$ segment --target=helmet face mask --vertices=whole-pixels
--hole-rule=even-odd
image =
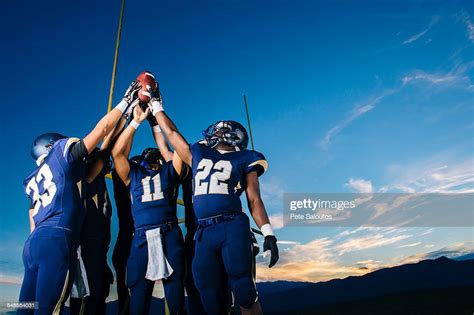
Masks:
[[[58,140],[66,138],[66,136],[56,133],[46,133],[39,136],[34,140],[32,145],[31,148],[31,154],[32,158],[36,161],[42,156],[48,155],[54,144]]]
[[[247,148],[248,142],[248,135],[246,130],[244,126],[239,123],[235,121],[220,121],[210,126],[202,132],[208,146],[215,148],[218,144],[222,143],[228,145],[232,147],[237,151],[242,150]]]
[[[140,164],[146,168],[148,169],[157,170],[161,168],[165,161],[159,149],[155,148],[147,148],[142,152],[141,156],[141,160]]]

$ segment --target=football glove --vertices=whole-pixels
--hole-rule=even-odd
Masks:
[[[136,80],[135,80],[133,81],[132,81],[125,93],[123,99],[123,100],[127,102],[127,104],[131,104],[137,97],[138,96],[138,92],[141,88],[141,87],[140,83]]]
[[[163,102],[161,94],[159,90],[158,90],[154,92],[150,91],[151,98],[149,102],[148,101],[148,106],[150,107],[152,115],[154,116],[160,111],[164,111],[163,106]]]
[[[274,266],[277,262],[279,259],[279,252],[277,244],[277,240],[275,236],[273,235],[269,235],[265,237],[264,242],[263,250],[264,252],[268,250],[270,250],[271,254],[271,257],[270,262],[268,267],[270,268]]]
[[[132,116],[133,119],[133,111],[135,107],[139,102],[139,99],[135,99],[126,109],[124,113],[122,115],[124,119],[128,121]]]

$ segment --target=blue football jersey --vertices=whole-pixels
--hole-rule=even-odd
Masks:
[[[81,141],[76,138],[66,138],[55,142],[49,153],[42,162],[24,181],[24,188],[33,205],[33,218],[36,227],[45,225],[61,227],[72,231],[79,234],[85,212],[84,205],[81,197],[82,187],[82,180],[84,176],[84,163],[81,161],[75,161],[71,155],[70,150],[73,144]]]
[[[154,170],[148,169],[138,163],[130,161],[130,191],[132,202],[132,212],[135,228],[146,228],[173,221],[177,221],[176,206],[179,183],[179,176],[176,172],[171,161],[167,162],[158,170]]]
[[[192,158],[193,192],[193,205],[197,218],[202,219],[224,213],[235,212],[242,212],[242,206],[240,197],[246,186],[246,174],[255,170],[260,175],[267,170],[267,163],[263,154],[252,150],[245,150],[220,153],[220,152],[205,145],[206,144],[196,143],[191,146]]]
[[[91,183],[83,182],[83,195],[86,211],[81,238],[95,238],[107,241],[110,237],[110,227],[111,213],[112,209],[107,189],[105,177],[106,172],[104,171],[96,177]]]

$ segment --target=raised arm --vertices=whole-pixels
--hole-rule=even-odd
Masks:
[[[265,239],[264,244],[264,251],[269,250],[271,251],[271,258],[269,266],[270,268],[275,265],[279,258],[279,256],[276,237],[274,236],[266,210],[261,197],[258,176],[257,172],[251,172],[246,175],[246,193],[248,204],[249,209],[254,220],[258,227],[260,228]]]
[[[122,115],[122,117],[114,128],[113,131],[108,134],[105,138],[102,144],[100,149],[98,158],[95,160],[93,165],[87,170],[86,179],[87,182],[90,183],[101,173],[104,167],[108,162],[110,157],[112,148],[117,138],[124,129],[126,123],[126,119]]]
[[[162,132],[160,127],[157,122],[155,117],[151,114],[147,117],[148,121],[152,130],[153,135],[155,142],[161,153],[166,162],[167,162],[173,159],[173,153],[170,149],[168,145],[168,143]]]
[[[171,160],[174,168],[181,178],[185,176],[188,170],[188,168],[183,162],[179,155],[175,152],[171,151],[168,145],[168,143],[159,126],[154,116],[150,114],[147,119],[150,124],[156,144],[164,158],[167,162]]]
[[[137,81],[133,81],[130,85],[125,94],[122,100],[113,110],[108,113],[99,121],[95,127],[83,140],[84,145],[88,154],[90,154],[105,137],[111,132],[122,115],[127,109],[133,100],[140,87],[139,83]]]
[[[160,96],[159,91],[156,96],[151,99],[149,103],[150,108],[153,115],[156,119],[164,134],[169,141],[180,158],[187,165],[191,166],[192,159],[192,155],[189,144],[185,139],[180,133],[175,125],[169,117],[165,113],[163,108],[161,94]]]
[[[148,108],[144,113],[139,106],[135,106],[134,111],[134,118],[128,126],[121,134],[117,140],[112,150],[112,155],[114,162],[114,166],[118,176],[120,177],[124,184],[128,186],[130,182],[129,174],[130,172],[130,165],[128,159],[130,153],[132,141],[135,134],[136,130],[141,123],[145,120],[149,112]]]

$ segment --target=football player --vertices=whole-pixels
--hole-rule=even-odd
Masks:
[[[116,172],[125,185],[129,186],[132,203],[131,207],[135,230],[129,258],[127,264],[127,285],[130,291],[130,314],[148,314],[155,281],[162,280],[166,298],[170,312],[174,314],[181,314],[184,309],[184,279],[185,271],[183,235],[178,225],[177,212],[177,193],[181,179],[187,169],[177,154],[173,154],[168,148],[167,143],[158,126],[154,127],[154,136],[159,148],[149,148],[144,150],[139,160],[135,162],[128,160],[133,138],[138,127],[147,117],[150,109],[142,110],[137,105],[134,110],[134,118],[118,139],[112,151]]]
[[[118,224],[118,233],[112,256],[112,263],[114,267],[116,275],[116,281],[118,300],[118,314],[129,314],[129,292],[126,283],[126,266],[130,253],[131,244],[133,239],[134,224],[131,211],[131,203],[129,191],[114,169],[112,172],[112,177],[115,203],[117,212]]]
[[[195,285],[192,272],[192,262],[194,258],[195,246],[194,236],[198,226],[198,221],[193,208],[192,199],[192,174],[190,173],[183,179],[182,184],[183,199],[185,210],[185,224],[186,228],[185,243],[185,254],[186,268],[185,285],[187,296],[187,310],[190,315],[201,315],[205,313],[199,293]]]
[[[81,228],[85,212],[81,196],[81,187],[84,176],[84,166],[83,159],[94,150],[99,143],[111,132],[122,115],[128,108],[139,87],[138,82],[132,82],[127,91],[123,100],[111,111],[102,118],[91,132],[83,139],[71,138],[55,133],[48,133],[40,136],[32,143],[31,154],[36,161],[37,167],[24,181],[24,188],[31,201],[29,213],[32,232],[25,243],[23,254],[25,273],[20,293],[19,302],[26,302],[37,301],[37,309],[21,310],[17,312],[22,313],[49,314],[59,314],[65,300],[69,294],[75,269],[77,257],[76,252],[79,244]]]
[[[105,301],[109,293],[111,283],[113,283],[113,275],[107,263],[107,254],[111,238],[110,229],[112,209],[105,180],[105,176],[110,172],[110,153],[117,136],[120,134],[126,122],[127,116],[125,113],[113,131],[106,137],[100,149],[97,149],[86,158],[86,177],[83,183],[83,198],[85,202],[86,213],[81,232],[80,249],[81,258],[84,265],[85,273],[81,274],[87,282],[89,293],[87,297],[79,298],[73,298],[71,293],[70,306],[70,314],[105,314],[106,306]]]
[[[240,305],[242,314],[262,314],[252,273],[252,242],[249,219],[242,211],[240,196],[245,190],[251,215],[265,237],[264,250],[271,250],[270,268],[276,263],[279,257],[277,243],[261,198],[258,178],[267,168],[267,162],[261,153],[246,149],[248,142],[248,136],[244,126],[234,121],[220,121],[210,126],[203,132],[204,140],[190,146],[164,111],[160,94],[152,92],[153,96],[149,103],[149,107],[167,138],[185,164],[191,166],[193,178],[193,205],[198,221],[198,229],[195,235],[196,245],[193,263],[193,275],[205,309],[208,314],[221,314],[226,312],[227,304],[227,277],[236,302]]]

